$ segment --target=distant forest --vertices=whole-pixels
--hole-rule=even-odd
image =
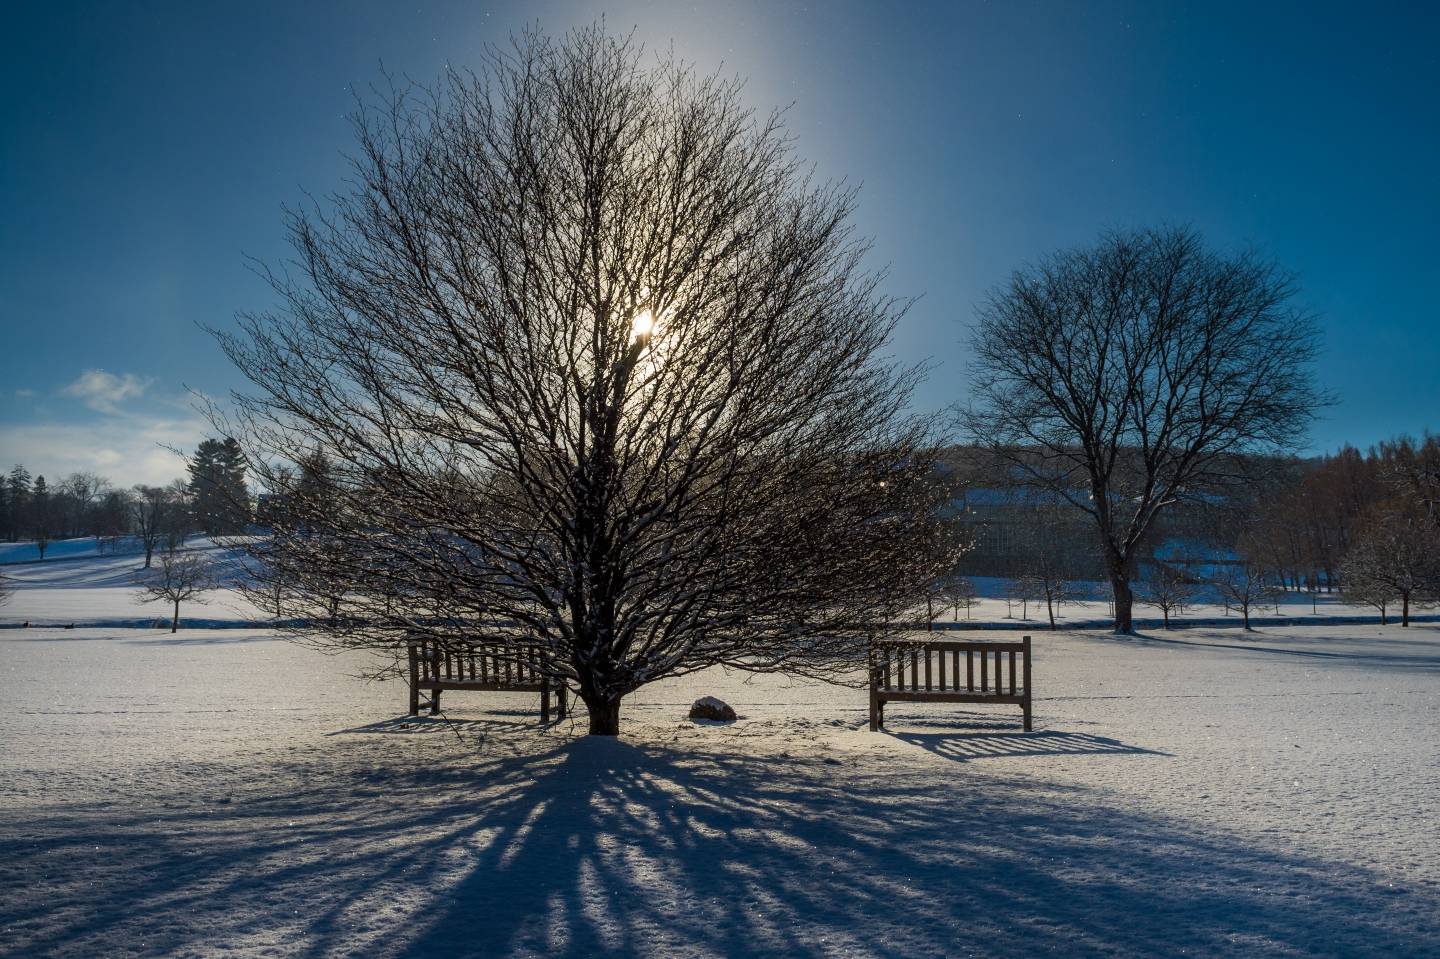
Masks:
[[[1237,590],[1345,591],[1351,599],[1383,610],[1440,597],[1435,531],[1440,524],[1440,438],[1428,435],[1418,441],[1404,436],[1362,451],[1348,446],[1331,455],[1252,465],[1256,480],[1243,496],[1186,504],[1156,533],[1154,548],[1170,537],[1187,540],[1224,554]],[[126,540],[144,550],[147,566],[156,550],[172,549],[191,534],[221,535],[266,530],[275,514],[275,497],[248,488],[244,452],[234,439],[205,439],[190,458],[187,475],[163,486],[116,487],[108,478],[89,472],[72,473],[53,482],[17,464],[0,483],[0,537],[37,543],[41,558],[51,540],[94,536],[102,552]],[[1053,501],[1027,496],[1019,484],[1007,484],[1005,471],[974,448],[956,447],[945,458],[944,482],[952,485],[956,502],[989,502],[989,508],[959,510],[953,518],[979,547],[962,561],[963,573],[1012,579],[1018,597],[1039,601],[1068,594],[1065,580],[1101,578],[1076,572],[1093,567],[1091,532],[1075,511]],[[1212,581],[1216,574],[1187,571],[1180,560],[1153,551],[1146,568],[1139,571],[1142,600],[1185,595],[1184,579]],[[304,488],[304,477],[324,469],[305,462],[296,471]],[[936,593],[955,594],[954,583],[938,584]],[[1001,508],[977,493],[1000,496]]]
[[[178,478],[164,486],[135,485],[129,488],[117,488],[109,478],[90,472],[75,472],[51,483],[44,474],[32,475],[25,465],[16,464],[0,484],[0,535],[11,541],[35,541],[41,560],[51,540],[96,537],[102,551],[127,538],[138,538],[145,553],[147,567],[157,547],[173,547],[193,533],[217,535],[243,532],[253,524],[253,497],[247,485],[244,455],[235,439],[207,439],[200,444],[188,463],[188,478]]]

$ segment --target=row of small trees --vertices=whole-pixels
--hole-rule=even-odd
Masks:
[[[252,521],[244,455],[235,439],[202,441],[189,462],[189,480],[178,479],[165,486],[136,485],[128,489],[116,488],[107,477],[87,472],[72,473],[53,485],[42,475],[33,478],[24,465],[16,465],[0,484],[0,534],[11,540],[29,539],[36,543],[41,559],[54,539],[94,536],[102,549],[113,548],[123,537],[137,537],[145,553],[145,564],[148,568],[157,549],[174,546],[195,531],[215,535],[242,531]]]

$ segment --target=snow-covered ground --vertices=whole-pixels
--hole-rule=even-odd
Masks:
[[[1017,709],[890,704],[888,733],[868,733],[864,692],[714,671],[646,688],[627,703],[619,741],[588,740],[578,720],[541,728],[533,696],[448,693],[444,719],[404,717],[404,686],[353,679],[360,662],[279,642],[260,629],[0,628],[0,956],[796,955],[801,956],[1440,956],[1440,626],[1368,625],[1186,630],[1121,640],[1099,632],[1035,632],[1036,731],[1022,734]],[[708,693],[732,703],[742,718],[732,725],[695,725],[683,719],[689,702]]]

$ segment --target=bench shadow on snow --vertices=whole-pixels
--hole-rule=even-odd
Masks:
[[[945,758],[960,762],[978,759],[1027,756],[1096,755],[1141,755],[1168,756],[1172,754],[1130,745],[1111,738],[1057,730],[1044,730],[1033,732],[901,732],[894,734],[896,739],[925,749]]]
[[[377,766],[336,766],[323,750],[285,765],[238,770],[222,811],[202,801],[203,783],[184,808],[77,807],[49,819],[11,809],[0,844],[0,922],[15,949],[64,942],[57,954],[106,955],[143,942],[146,955],[194,954],[278,942],[295,955],[880,955],[1433,955],[1440,929],[1434,888],[1398,890],[1358,867],[1298,856],[1206,827],[1143,815],[1087,790],[988,777],[971,766],[908,766],[896,755],[773,757],[582,738],[534,744],[530,755],[424,763],[412,757]],[[1060,735],[1037,740],[1084,751],[1100,742]]]

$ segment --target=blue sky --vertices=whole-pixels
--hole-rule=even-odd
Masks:
[[[1220,247],[1258,246],[1300,274],[1304,304],[1320,315],[1327,346],[1318,377],[1342,399],[1312,434],[1316,451],[1440,426],[1440,265],[1440,109],[1440,6],[1379,4],[953,3],[948,4],[556,2],[526,3],[34,4],[9,11],[0,57],[6,93],[0,112],[0,466],[22,459],[36,473],[96,469],[122,482],[160,481],[180,471],[163,444],[190,446],[204,432],[184,389],[220,394],[242,384],[198,323],[228,325],[237,311],[266,308],[272,296],[248,269],[245,257],[284,259],[280,206],[338,187],[353,85],[375,81],[381,67],[427,80],[535,20],[554,33],[598,18],[700,63],[749,76],[748,95],[757,106],[794,104],[789,116],[800,150],[824,174],[862,184],[860,228],[875,239],[874,266],[890,264],[889,292],[922,297],[897,334],[895,356],[935,364],[915,403],[937,411],[965,395],[965,333],[979,298],[1013,268],[1046,251],[1089,241],[1104,227],[1189,222]]]

